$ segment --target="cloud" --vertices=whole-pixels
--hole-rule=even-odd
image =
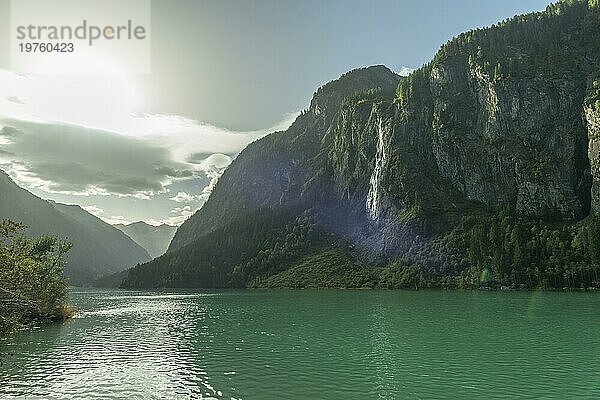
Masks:
[[[191,207],[189,206],[186,206],[182,207],[177,207],[171,210],[171,213],[180,214],[183,212],[190,211],[191,211]]]
[[[95,201],[112,215],[101,214],[105,220],[115,221],[123,219],[123,215],[136,214],[136,221],[144,212],[157,221],[178,225],[192,210],[183,210],[176,216],[171,215],[171,201],[199,206],[208,198],[222,173],[236,155],[250,143],[269,133],[287,129],[300,113],[288,113],[281,121],[266,129],[249,131],[233,131],[183,116],[132,112],[143,108],[135,99],[136,88],[122,76],[112,77],[19,75],[0,69],[0,166],[20,185],[35,191],[40,196],[79,204],[78,196],[88,196],[87,201]],[[153,206],[141,207],[137,199],[155,199]],[[115,208],[114,197],[124,200]],[[168,220],[162,221],[157,215],[168,216]]]
[[[399,69],[398,73],[399,75],[404,77],[410,75],[416,69],[404,66],[403,66]]]
[[[19,183],[48,192],[87,196],[94,195],[116,195],[147,199],[159,193],[164,193],[167,187],[177,180],[195,179],[200,174],[206,175],[211,183],[202,191],[200,199],[206,200],[223,171],[232,162],[232,156],[238,153],[249,143],[265,135],[267,131],[256,131],[245,133],[235,133],[183,118],[171,116],[145,116],[143,122],[149,124],[142,135],[135,131],[130,135],[65,123],[30,121],[0,117],[0,143],[3,147],[0,162],[11,164],[8,173]]]
[[[286,122],[292,117],[286,116],[284,120],[267,129],[252,131],[233,131],[195,120],[175,115],[149,114],[133,113],[127,121],[123,121],[122,127],[118,129],[122,134],[137,137],[169,149],[175,159],[184,162],[196,163],[204,157],[217,153],[221,153],[233,156],[237,154],[250,143],[286,125],[286,129],[291,123]],[[298,112],[292,115],[297,116]]]
[[[14,154],[6,158],[12,164],[8,173],[18,181],[51,193],[61,193],[79,195],[106,195],[129,196],[140,198],[148,198],[156,194],[165,192],[167,186],[176,180],[193,178],[197,173],[192,165],[174,160],[168,150],[153,143],[104,131],[65,124],[50,124],[4,119],[3,136],[8,137],[8,143],[3,145],[3,150]]]
[[[203,170],[210,182],[202,191],[198,197],[204,201],[208,200],[209,197],[217,183],[220,177],[228,166],[232,163],[232,158],[224,154],[213,154],[204,160],[200,165],[200,169]]]
[[[197,152],[199,153],[194,153],[189,156],[187,160],[188,163],[195,164],[200,164],[209,157],[215,153],[209,152]],[[228,157],[233,158],[237,155],[237,151],[236,153],[226,154]]]
[[[88,212],[98,217],[99,217],[104,214],[104,210],[94,205],[89,205],[91,206],[82,206],[83,209]]]
[[[285,114],[281,120],[268,130],[271,132],[284,131],[288,129],[296,119],[299,116],[300,112],[292,112]]]
[[[169,198],[169,200],[174,201],[178,203],[189,203],[197,201],[199,199],[197,195],[191,195],[185,192],[178,192],[176,196]]]
[[[120,224],[127,225],[131,223],[132,222],[123,216],[119,215],[117,216],[101,217],[102,220],[111,225],[115,225]]]
[[[166,222],[169,220],[159,220],[152,218],[147,218],[149,219],[145,219],[144,222],[150,225],[155,226],[159,226],[165,224],[173,226],[178,226],[182,224],[180,223],[176,223]]]
[[[176,226],[180,225],[198,210],[193,208],[189,206],[185,206],[183,207],[177,207],[171,210],[171,213],[176,215],[163,219],[158,222]]]
[[[27,104],[17,96],[7,96],[6,99],[8,101],[16,104],[20,104],[22,105]]]
[[[119,215],[115,216],[107,216],[104,209],[100,208],[95,205],[88,206],[82,206],[82,209],[97,217],[101,219],[105,222],[112,225],[121,224],[128,225],[126,224],[132,223],[123,216]]]
[[[179,192],[173,197],[169,198],[169,199],[178,203],[191,203],[199,201],[205,202],[212,192],[224,170],[231,164],[232,158],[228,155],[216,153],[206,156],[202,161],[198,163],[198,169],[203,172],[209,180],[209,184],[203,188],[200,194],[192,195],[185,192]]]
[[[14,137],[22,134],[22,132],[17,129],[13,127],[7,126],[5,126],[0,129],[0,135],[6,137]]]

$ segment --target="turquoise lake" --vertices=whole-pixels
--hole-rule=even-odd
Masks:
[[[132,291],[79,289],[70,291],[70,300],[79,310],[76,318],[63,324],[50,325],[28,332],[21,332],[0,340],[0,398],[51,399],[490,399],[533,399],[600,398],[600,295],[594,293],[418,291]]]

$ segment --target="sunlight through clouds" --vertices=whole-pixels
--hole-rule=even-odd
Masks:
[[[271,132],[287,129],[299,113],[289,113],[271,128],[252,131],[233,131],[182,116],[144,113],[138,112],[140,103],[135,94],[138,88],[124,76],[22,75],[0,69],[0,166],[18,183],[26,188],[38,190],[43,197],[67,196],[74,204],[86,197],[93,197],[96,202],[104,203],[102,199],[114,196],[136,200],[147,200],[165,194],[163,217],[172,223],[174,218],[166,207],[168,202],[187,203],[198,209],[205,202],[222,173],[240,151],[250,143]],[[171,190],[175,182],[187,182],[184,190]],[[101,218],[115,222],[126,218],[120,215],[110,217],[104,214]],[[181,210],[176,220],[189,217],[192,210]]]

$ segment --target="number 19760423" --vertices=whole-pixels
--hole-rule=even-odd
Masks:
[[[74,51],[74,43],[50,43],[30,42],[27,43],[19,43],[19,47],[21,52],[29,53],[33,52],[52,53],[50,52],[63,53],[70,53]]]

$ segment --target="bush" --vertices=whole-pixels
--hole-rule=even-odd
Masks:
[[[73,308],[65,305],[67,283],[63,275],[66,253],[71,249],[71,244],[51,236],[42,236],[38,238],[28,238],[23,233],[25,227],[17,223],[5,220],[0,222],[0,332],[5,332],[17,329],[35,320],[47,320],[64,319],[73,315]]]

